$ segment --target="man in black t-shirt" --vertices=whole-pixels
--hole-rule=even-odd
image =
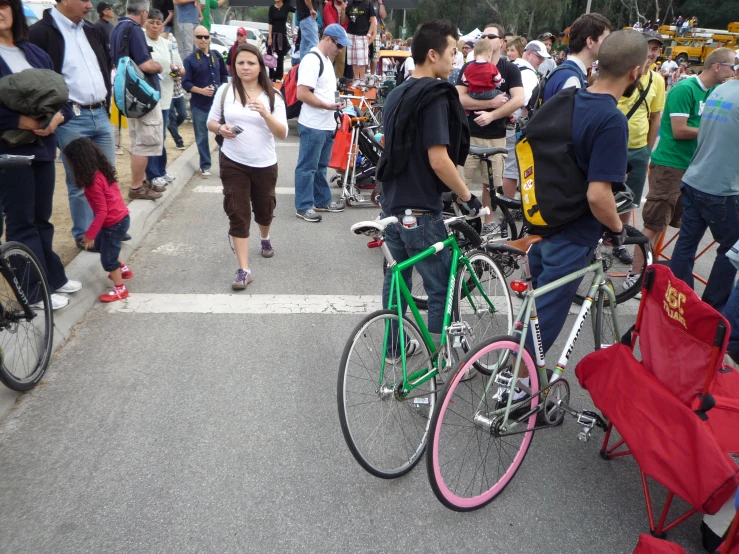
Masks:
[[[443,222],[441,194],[449,190],[455,191],[466,210],[475,211],[481,208],[481,202],[472,195],[455,167],[467,155],[469,131],[455,88],[448,82],[453,66],[453,53],[458,35],[456,26],[451,22],[435,21],[423,24],[413,37],[412,53],[416,66],[414,75],[390,93],[384,107],[385,150],[378,165],[378,178],[383,181],[382,210],[387,215],[397,216],[400,222],[407,209],[416,218],[416,227],[408,228],[400,223],[387,226],[385,234],[385,242],[397,262],[401,262],[433,245],[446,239],[447,233]],[[438,345],[442,329],[450,265],[449,251],[444,250],[414,265],[421,275],[428,298],[428,328]],[[387,271],[383,288],[383,303],[387,308],[391,274]],[[409,269],[403,276],[410,289],[411,273]],[[407,136],[412,137],[409,147],[403,138]]]
[[[524,90],[521,77],[520,69],[501,55],[501,50],[504,46],[504,28],[498,24],[488,24],[479,40],[488,40],[493,46],[492,63],[496,65],[502,79],[500,90],[505,93],[488,100],[477,100],[470,97],[467,86],[460,80],[468,63],[460,70],[460,78],[456,84],[463,107],[470,112],[469,121],[472,145],[506,148],[506,126],[507,118],[524,105]],[[465,165],[465,175],[468,182],[474,180],[478,166],[481,173],[480,181],[483,185],[482,203],[486,206],[490,206],[490,195],[487,189],[487,169],[485,165],[478,162],[476,158],[469,156]],[[493,166],[494,180],[496,188],[502,187],[502,179],[505,160],[505,155],[493,157]],[[494,213],[487,216],[483,233],[493,233]]]
[[[355,79],[363,80],[366,69],[369,64],[369,45],[374,39],[377,29],[377,20],[375,6],[370,0],[351,0],[346,9],[346,13],[349,20],[347,31],[352,43],[347,52],[347,64],[352,66]]]

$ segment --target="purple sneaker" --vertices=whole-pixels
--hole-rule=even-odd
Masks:
[[[274,253],[273,247],[272,247],[270,239],[261,239],[261,255],[265,258],[269,258],[273,257]]]
[[[246,289],[247,285],[253,281],[253,277],[252,273],[248,270],[238,269],[236,274],[236,278],[232,285],[232,290],[242,290]]]

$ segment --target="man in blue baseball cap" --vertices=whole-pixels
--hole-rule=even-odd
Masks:
[[[330,24],[324,30],[322,39],[317,46],[305,53],[300,63],[297,82],[297,98],[303,103],[298,119],[298,128],[300,140],[299,156],[295,172],[295,196],[296,216],[310,222],[320,222],[322,217],[318,212],[340,212],[344,210],[344,202],[333,202],[326,175],[334,140],[333,135],[336,128],[334,112],[342,106],[336,100],[337,87],[331,60],[342,49],[350,45],[351,41],[340,24]]]

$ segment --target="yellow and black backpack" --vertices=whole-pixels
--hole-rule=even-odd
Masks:
[[[546,236],[555,233],[590,210],[587,198],[588,180],[577,164],[573,147],[572,126],[575,93],[580,89],[564,89],[544,103],[522,130],[523,138],[516,144],[516,154],[518,162],[523,211],[532,233]]]

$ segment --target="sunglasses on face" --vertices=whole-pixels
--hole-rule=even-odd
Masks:
[[[333,42],[333,43],[337,48],[341,49],[344,47],[338,41],[332,38],[330,38],[331,42]]]
[[[498,35],[494,34],[485,34],[481,35],[481,38],[494,39],[496,39],[501,38]]]
[[[210,36],[208,35],[195,35],[195,38],[202,40],[209,40],[210,38]]]

